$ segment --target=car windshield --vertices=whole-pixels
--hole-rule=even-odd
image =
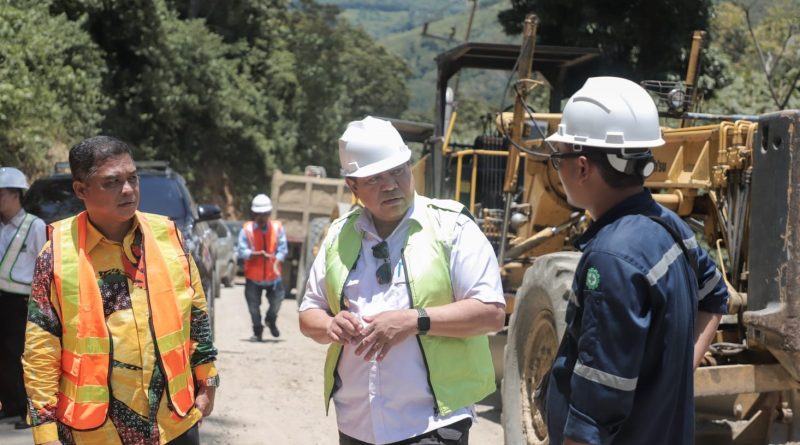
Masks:
[[[49,223],[75,215],[84,209],[83,202],[78,199],[74,194],[72,187],[72,181],[71,177],[53,179],[46,179],[34,182],[30,190],[25,193],[25,210],[41,218],[48,223]]]
[[[84,209],[84,204],[73,194],[71,177],[37,180],[25,195],[25,207],[27,211],[41,218],[48,223],[75,215]],[[185,227],[189,216],[180,183],[174,178],[160,176],[142,175],[140,179],[140,211],[165,215],[177,223],[179,227]]]
[[[184,200],[182,191],[178,181],[173,178],[158,176],[141,175],[140,180],[140,202],[139,209],[144,212],[154,213],[167,216],[174,221],[180,227],[185,227],[188,219],[187,207]]]

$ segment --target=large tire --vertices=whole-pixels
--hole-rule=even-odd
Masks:
[[[542,416],[533,402],[533,393],[543,375],[550,369],[565,329],[565,312],[571,293],[571,285],[580,254],[576,252],[558,252],[539,257],[525,273],[522,285],[517,292],[514,311],[511,318],[504,360],[504,373],[502,387],[503,412],[502,417],[506,445],[548,445],[547,429]]]
[[[331,221],[330,218],[321,217],[311,219],[308,227],[305,241],[304,242],[298,267],[296,287],[297,291],[296,297],[298,306],[302,303],[302,299],[304,295],[307,282],[307,278],[315,257],[314,250],[320,243]]]

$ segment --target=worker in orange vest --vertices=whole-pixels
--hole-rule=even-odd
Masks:
[[[278,312],[285,294],[281,274],[281,266],[288,252],[286,236],[281,223],[271,219],[272,203],[266,194],[259,194],[251,201],[251,214],[252,220],[245,223],[239,235],[238,252],[245,264],[245,296],[252,323],[253,335],[249,340],[258,342],[262,340],[263,326],[261,322],[260,308],[262,294],[265,290],[269,306],[264,319],[273,337],[279,337],[280,333],[276,324]]]
[[[185,252],[179,230],[167,217],[139,212],[139,182],[130,147],[120,140],[102,135],[84,140],[70,149],[69,158],[74,192],[87,209],[77,215],[54,223],[49,227],[49,239],[36,260],[29,306],[23,365],[34,443],[39,444],[98,444],[199,445],[199,421],[211,413],[219,380],[214,362],[218,353],[211,341],[211,325],[198,269],[191,255]]]

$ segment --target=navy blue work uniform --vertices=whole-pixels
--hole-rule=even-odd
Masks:
[[[699,247],[691,230],[677,215],[656,203],[649,192],[645,190],[618,204],[594,222],[575,245],[583,252],[573,283],[574,299],[569,302],[566,314],[567,328],[564,341],[554,362],[547,391],[547,422],[551,445],[561,445],[565,437],[590,444],[692,444],[694,440],[693,361],[694,327],[697,310],[725,314],[727,307],[727,289],[716,266],[703,249]],[[691,250],[697,261],[697,275],[682,252],[681,247],[663,226],[644,215],[659,216],[680,234],[687,249]]]

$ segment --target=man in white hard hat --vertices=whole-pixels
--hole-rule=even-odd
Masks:
[[[716,266],[699,246],[691,229],[679,216],[656,203],[643,184],[656,166],[650,150],[663,145],[656,107],[647,92],[636,84],[617,77],[590,78],[567,102],[558,131],[546,139],[555,148],[550,161],[558,173],[570,204],[587,210],[594,221],[575,245],[583,253],[573,281],[574,298],[568,303],[566,332],[550,374],[545,395],[549,441],[555,444],[682,444],[694,442],[693,372],[708,347],[727,305],[727,289]]]
[[[14,425],[17,429],[29,427],[24,420],[27,409],[26,395],[24,385],[21,358],[24,349],[28,299],[31,291],[31,284],[36,258],[46,240],[45,223],[37,217],[26,212],[22,207],[22,199],[28,185],[25,175],[18,169],[11,167],[0,167],[0,401],[3,406],[0,417],[21,416],[21,420]]]
[[[266,194],[257,194],[251,202],[251,214],[252,220],[245,223],[239,235],[238,250],[240,257],[244,259],[245,277],[245,296],[251,318],[253,333],[250,341],[262,341],[263,327],[260,310],[262,294],[266,293],[269,306],[264,318],[264,321],[273,337],[279,337],[280,332],[277,326],[277,316],[285,294],[281,273],[281,266],[288,252],[287,241],[282,224],[278,221],[271,219],[272,203]]]
[[[486,333],[503,328],[505,312],[498,265],[491,246],[462,204],[454,201],[430,199],[416,194],[409,160],[411,152],[389,121],[369,117],[350,123],[338,142],[342,171],[352,192],[364,204],[334,221],[313,264],[300,313],[301,332],[318,342],[331,344],[326,358],[324,394],[327,410],[331,397],[335,404],[341,444],[467,444],[474,413],[471,405],[495,391],[495,379]]]

